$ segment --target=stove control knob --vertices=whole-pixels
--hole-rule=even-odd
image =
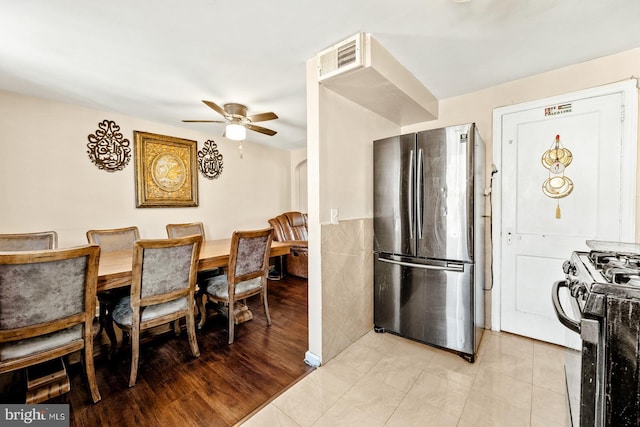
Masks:
[[[576,281],[572,281],[572,282],[569,287],[570,289],[570,293],[572,297],[577,298],[581,297],[585,294],[587,290],[585,285]]]
[[[563,272],[568,275],[576,275],[576,269],[574,265],[568,260],[566,262],[565,260],[562,266]]]

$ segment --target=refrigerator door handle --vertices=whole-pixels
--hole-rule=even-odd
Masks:
[[[441,270],[459,272],[464,272],[464,264],[449,264],[446,266],[436,265],[422,264],[418,264],[402,261],[393,260],[382,258],[378,258],[379,261],[387,263],[400,265],[408,267],[425,269],[430,270]]]
[[[410,150],[409,159],[410,168],[409,169],[410,173],[409,177],[409,181],[410,185],[408,195],[408,214],[409,218],[410,230],[410,239],[414,239],[414,223],[413,214],[415,195],[415,181],[414,174],[415,176],[414,154],[414,150]]]
[[[418,165],[417,176],[419,180],[417,184],[417,232],[419,240],[424,238],[423,230],[424,226],[423,222],[424,220],[424,203],[423,196],[424,178],[423,174],[424,166],[424,152],[421,147],[418,151]]]

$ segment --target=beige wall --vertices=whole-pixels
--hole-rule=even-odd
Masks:
[[[321,183],[320,194],[320,223],[330,223],[330,209],[338,209],[338,220],[347,220],[373,217],[373,140],[395,135],[400,131],[400,127],[365,108],[343,97],[328,89],[321,87],[320,110],[320,127],[321,131],[320,172]]]
[[[189,130],[110,113],[0,91],[0,233],[57,230],[61,247],[86,244],[85,231],[91,228],[108,228],[138,225],[144,238],[162,238],[166,236],[165,224],[172,222],[203,221],[207,238],[228,238],[234,229],[267,227],[267,219],[291,208],[290,179],[291,157],[290,152],[244,142],[244,159],[239,158],[238,143],[220,137],[221,129],[212,127],[210,132]],[[136,208],[133,139],[133,130],[163,134],[197,141],[199,150],[206,139],[214,139],[223,157],[223,172],[218,179],[210,180],[199,174],[199,206],[192,208]],[[132,158],[124,170],[110,173],[98,169],[89,159],[87,153],[88,135],[95,133],[98,123],[106,119],[114,120],[131,144]]]
[[[320,124],[321,134],[320,167],[320,202],[322,285],[322,361],[326,362],[367,333],[373,326],[373,140],[397,134],[400,128],[393,123],[330,90],[320,87]],[[330,223],[330,209],[339,209],[338,223]]]
[[[307,169],[307,148],[302,149],[291,151],[291,209],[305,213],[308,212],[308,185],[307,178],[308,174]]]

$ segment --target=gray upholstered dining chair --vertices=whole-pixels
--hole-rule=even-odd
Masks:
[[[140,331],[179,320],[185,318],[191,352],[195,358],[200,355],[195,333],[194,304],[197,264],[202,238],[199,234],[175,239],[139,240],[134,245],[132,267],[132,281],[130,295],[121,299],[113,308],[112,317],[115,324],[120,328],[130,333],[132,353],[129,387],[136,385],[140,347]]]
[[[0,251],[22,251],[37,250],[56,249],[57,247],[58,237],[56,231],[46,231],[44,232],[23,233],[9,234],[0,234]]]
[[[84,354],[83,362],[92,400],[97,403],[101,398],[96,382],[93,357],[93,335],[92,326],[95,315],[95,297],[100,249],[97,245],[92,245],[65,249],[0,253],[0,374],[42,363],[82,350]]]
[[[140,239],[139,229],[135,226],[111,229],[90,230],[86,232],[87,239],[89,244],[98,244],[101,248],[102,252],[132,251],[135,242]],[[103,330],[106,332],[111,344],[112,351],[116,349],[117,345],[117,340],[113,326],[110,317],[110,313],[116,302],[129,293],[129,289],[126,286],[121,288],[98,292],[97,296],[99,304],[99,322],[100,326],[96,336],[99,336]]]
[[[228,320],[229,344],[233,344],[235,332],[235,305],[237,301],[259,294],[262,300],[268,325],[272,325],[269,311],[267,297],[267,279],[269,267],[269,257],[273,235],[273,228],[266,229],[247,231],[235,231],[232,235],[228,270],[226,274],[212,277],[202,285],[202,294],[200,298],[200,312],[205,314],[205,299],[217,303],[227,306]],[[204,325],[207,316],[200,316],[199,329]]]

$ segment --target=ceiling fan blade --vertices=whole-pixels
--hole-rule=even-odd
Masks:
[[[222,108],[216,104],[210,101],[203,100],[201,101],[224,117],[228,116],[227,115],[227,112]]]
[[[259,122],[273,120],[278,118],[278,117],[275,113],[271,112],[266,112],[268,113],[264,113],[248,116],[248,119],[252,122]]]
[[[182,122],[197,123],[226,123],[225,121],[215,120],[182,120]]]
[[[273,130],[258,126],[250,124],[246,124],[245,127],[251,130],[271,136],[275,135],[277,132]]]

